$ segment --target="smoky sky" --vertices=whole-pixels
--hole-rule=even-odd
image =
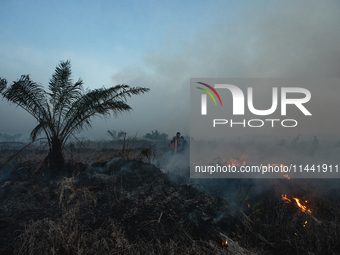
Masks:
[[[125,130],[132,135],[138,132],[139,136],[156,129],[172,136],[178,131],[185,135],[189,135],[190,131],[189,123],[190,115],[190,78],[333,78],[340,77],[340,1],[248,1],[231,17],[220,13],[214,17],[207,17],[202,13],[197,13],[198,17],[209,20],[206,25],[199,28],[186,36],[174,30],[169,30],[168,35],[161,39],[159,48],[145,53],[141,65],[134,65],[120,70],[112,74],[112,85],[124,83],[134,86],[149,87],[152,91],[144,95],[134,97],[128,101],[134,110],[129,114],[104,121],[99,118],[94,119],[92,130],[82,133],[86,136],[104,137],[107,129]],[[12,114],[23,117],[15,121],[1,122],[0,129],[9,134],[16,132],[28,134],[34,126],[34,120],[21,111],[15,110],[13,104],[10,108],[6,102],[1,102],[0,114],[3,119],[9,119]],[[314,94],[319,90],[334,97],[336,95],[321,85],[312,88]],[[229,8],[227,3],[220,8]],[[315,107],[323,107],[323,103],[319,102],[319,106]],[[25,121],[25,126],[19,123]],[[316,134],[319,128],[315,128]]]
[[[340,65],[339,26],[340,22],[338,12],[340,7],[338,2],[298,1],[287,1],[273,2],[263,1],[256,4],[249,4],[241,11],[236,18],[218,17],[214,23],[195,32],[193,37],[181,39],[181,48],[174,38],[171,45],[168,41],[163,52],[148,52],[145,57],[145,68],[136,69],[127,69],[115,74],[112,80],[119,81],[126,80],[150,87],[153,92],[142,98],[148,110],[146,114],[152,123],[162,122],[156,127],[170,133],[175,133],[178,129],[183,131],[189,129],[189,78],[196,78],[330,78],[339,77]],[[329,91],[321,85],[313,88],[313,94],[323,91],[323,93],[335,96],[334,91]],[[319,102],[315,110],[328,104],[326,100],[323,103]],[[146,104],[150,98],[153,104]]]

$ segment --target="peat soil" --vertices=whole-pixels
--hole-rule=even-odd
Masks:
[[[222,245],[222,241],[226,239],[232,222],[227,202],[221,198],[205,194],[191,185],[172,180],[155,166],[135,160],[116,159],[106,162],[100,162],[89,165],[78,163],[69,163],[57,175],[53,175],[47,170],[36,172],[37,164],[7,165],[0,180],[0,254],[165,254],[255,254],[243,248],[229,238],[229,245]]]
[[[204,180],[189,180],[189,171],[178,168],[178,172],[165,173],[154,165],[137,160],[115,158],[109,161],[102,161],[91,164],[77,163],[70,161],[64,168],[54,174],[48,169],[37,170],[40,162],[14,163],[5,167],[0,180],[0,254],[283,254],[340,254],[340,194],[337,180],[290,180],[286,179],[274,180],[230,180],[226,179]],[[299,208],[294,198],[298,198],[305,209]],[[282,200],[283,196],[289,200]]]

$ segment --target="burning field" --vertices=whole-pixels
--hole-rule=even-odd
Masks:
[[[0,227],[0,246],[1,254],[340,254],[340,221],[340,197],[335,181],[330,180],[284,179],[265,180],[235,179],[190,179],[188,165],[184,155],[171,156],[167,168],[162,170],[141,157],[115,157],[107,153],[90,157],[98,160],[90,163],[80,159],[86,155],[79,155],[77,160],[70,158],[65,168],[56,176],[50,175],[48,169],[37,170],[40,162],[32,157],[15,161],[5,167],[0,184],[1,214]],[[234,164],[246,164],[247,155],[228,159]]]

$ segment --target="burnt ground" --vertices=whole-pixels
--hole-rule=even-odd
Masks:
[[[335,189],[321,195],[313,182],[286,180],[281,185],[258,183],[262,190],[256,192],[256,186],[250,181],[241,185],[240,181],[216,180],[189,182],[186,174],[176,178],[164,173],[154,165],[135,160],[117,159],[109,161],[102,161],[91,164],[68,163],[61,173],[53,175],[47,170],[36,171],[39,162],[14,163],[6,168],[0,181],[0,254],[7,254],[340,254],[340,207],[339,196]],[[280,199],[284,192],[291,201],[293,196],[301,198],[302,203],[310,209],[311,213],[302,212],[294,202],[286,203]],[[229,200],[225,192],[227,186],[228,193],[234,190],[235,201]],[[228,245],[222,245],[222,241],[228,240]]]
[[[230,216],[227,202],[220,198],[207,195],[192,186],[173,182],[155,166],[135,160],[117,159],[109,163],[105,162],[90,165],[80,164],[68,164],[65,170],[58,176],[52,176],[47,172],[33,173],[37,164],[11,167],[18,170],[11,171],[0,181],[0,250],[2,254],[138,254],[227,254],[235,250],[242,254],[251,253],[231,241],[228,250],[222,244],[224,229],[230,229]]]

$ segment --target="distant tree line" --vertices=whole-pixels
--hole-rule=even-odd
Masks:
[[[147,133],[144,137],[144,138],[152,140],[164,140],[168,139],[168,135],[164,133],[161,133],[157,130],[153,131],[152,129],[151,133]]]
[[[164,133],[161,133],[157,130],[152,130],[151,133],[147,133],[147,134],[143,136],[143,138],[151,140],[159,141],[163,141],[168,139],[168,135]],[[119,131],[117,131],[113,129],[107,131],[107,135],[113,140],[119,140],[124,138],[127,134],[126,132],[121,130]],[[130,139],[137,139],[137,133],[135,136],[131,137],[128,138]]]
[[[10,142],[19,141],[19,140],[22,136],[22,134],[20,133],[13,135],[4,134],[0,133],[0,141],[5,142]]]

